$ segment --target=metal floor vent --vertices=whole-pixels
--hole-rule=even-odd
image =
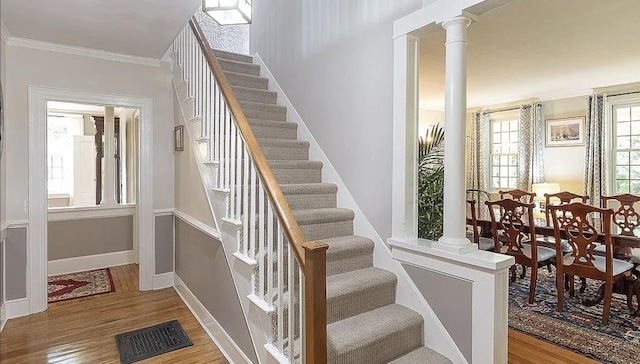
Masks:
[[[166,353],[172,351],[193,345],[177,320],[174,320],[169,322],[121,334],[116,335],[116,341],[120,357],[121,364],[128,364]]]

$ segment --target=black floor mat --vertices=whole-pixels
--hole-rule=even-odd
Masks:
[[[116,341],[122,364],[128,364],[166,353],[175,350],[193,345],[177,320],[173,320],[165,323],[121,334],[116,335]]]

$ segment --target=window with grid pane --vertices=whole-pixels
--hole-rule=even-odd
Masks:
[[[492,189],[517,188],[518,174],[518,153],[519,131],[519,123],[517,119],[509,120],[491,120],[491,162],[490,166],[491,184]]]
[[[628,105],[614,106],[612,115],[614,128],[615,164],[615,170],[614,193],[625,193],[640,194],[640,103],[633,105]]]

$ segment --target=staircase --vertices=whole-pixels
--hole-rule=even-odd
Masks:
[[[408,363],[452,363],[449,359],[423,345],[424,322],[421,315],[401,305],[395,303],[397,278],[393,273],[373,266],[374,242],[366,237],[354,235],[354,211],[337,207],[337,185],[322,182],[322,162],[309,160],[309,142],[297,140],[297,124],[288,122],[286,107],[278,105],[276,92],[268,91],[268,79],[260,76],[260,66],[253,63],[250,56],[218,51],[214,51],[240,105],[306,240],[311,241],[320,240],[330,246],[327,252],[327,323],[328,363]]]

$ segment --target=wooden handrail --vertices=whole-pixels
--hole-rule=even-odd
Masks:
[[[221,92],[227,103],[251,158],[262,180],[265,192],[273,203],[273,207],[277,216],[281,223],[286,237],[293,248],[294,255],[304,275],[305,349],[305,364],[327,364],[327,335],[326,278],[326,252],[328,244],[318,241],[306,241],[292,213],[259,145],[223,71],[195,16],[190,19],[189,23],[219,86]]]

